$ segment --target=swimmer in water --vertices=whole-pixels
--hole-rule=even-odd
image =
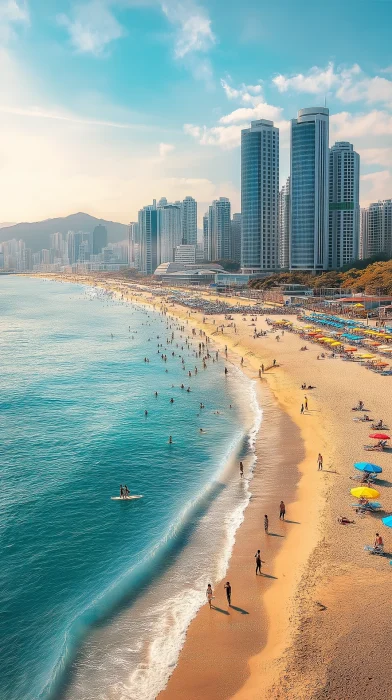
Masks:
[[[240,462],[240,468],[239,466],[240,472],[240,477],[243,478],[244,470],[243,466],[243,462],[241,460]]]
[[[174,404],[172,403],[174,403],[174,399],[172,397],[170,400],[170,403]]]
[[[171,444],[173,443],[172,436],[169,436],[169,440],[168,443]]]
[[[147,418],[148,414],[148,411],[146,410],[145,409],[144,414]]]
[[[156,390],[154,395],[156,396],[154,397],[158,397],[158,393]]]

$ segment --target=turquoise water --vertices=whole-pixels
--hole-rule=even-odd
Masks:
[[[224,362],[209,362],[206,371],[196,354],[200,337],[188,348],[175,323],[151,311],[112,300],[99,292],[74,285],[8,276],[0,279],[1,371],[0,422],[2,441],[0,505],[0,610],[0,700],[30,700],[49,697],[89,698],[124,697],[152,698],[167,677],[190,619],[200,604],[204,569],[212,576],[223,573],[234,531],[247,500],[246,488],[230,473],[227,480],[215,479],[234,450],[245,450],[246,432],[238,398],[238,378],[231,371],[227,382],[223,375]],[[170,655],[152,672],[145,658],[152,656],[159,631],[172,641]],[[184,595],[190,585],[185,573],[188,547],[199,541],[191,556],[196,593],[190,602]],[[131,502],[113,502],[110,497],[118,495],[120,482],[144,498]],[[203,527],[208,528],[209,513],[219,518],[213,545],[204,546]],[[174,593],[182,605],[162,608]],[[159,342],[164,344],[167,362],[156,351]],[[168,628],[167,611],[180,623]],[[226,554],[215,566],[216,546]],[[190,394],[180,388],[182,382],[191,388]],[[165,341],[175,333],[172,345]]]

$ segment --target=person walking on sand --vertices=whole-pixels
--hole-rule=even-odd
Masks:
[[[300,411],[301,415],[304,414],[304,404],[301,404],[301,408]]]
[[[305,401],[305,410],[308,410],[308,401],[307,396],[304,397]]]
[[[264,525],[265,533],[268,534],[268,530],[269,524],[268,516],[269,515],[265,514],[264,519]]]
[[[283,501],[283,499],[280,503],[280,508],[279,519],[285,520],[285,505]]]
[[[259,573],[261,576],[261,558],[260,551],[258,548],[256,555],[255,553],[256,565],[256,575]]]
[[[240,478],[243,478],[244,470],[243,466],[243,462],[241,460],[240,462],[240,467],[239,465],[240,474]]]
[[[225,591],[226,589],[226,595],[228,603],[228,604],[231,608],[231,586],[229,581],[228,580],[224,586]]]
[[[212,584],[208,584],[207,588],[206,593],[207,600],[210,608],[210,610],[212,606],[213,592],[211,585]]]
[[[318,470],[323,470],[323,457],[320,452],[317,459],[318,465]]]

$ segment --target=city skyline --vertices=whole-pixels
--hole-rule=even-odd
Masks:
[[[240,133],[255,119],[273,120],[280,132],[280,188],[289,174],[289,120],[306,105],[327,103],[330,113],[330,143],[349,140],[361,157],[361,206],[390,197],[392,186],[392,68],[390,64],[388,21],[391,17],[391,3],[382,3],[383,23],[379,22],[375,3],[359,8],[350,0],[342,6],[335,0],[315,14],[307,1],[295,7],[285,0],[275,8],[248,0],[245,8],[236,3],[224,14],[220,2],[171,1],[164,4],[118,0],[82,0],[74,3],[60,0],[52,10],[42,1],[0,0],[0,136],[3,159],[0,181],[3,197],[0,221],[35,221],[79,210],[126,223],[137,218],[137,211],[159,191],[165,192],[169,201],[183,200],[190,192],[199,203],[199,228],[206,208],[214,200],[227,195],[235,212],[240,210]],[[365,43],[372,58],[362,61],[362,47]],[[306,38],[300,18],[305,12],[307,19]],[[333,27],[334,47],[331,55],[329,27]],[[355,33],[348,32],[355,11]],[[150,105],[154,93],[154,110]]]

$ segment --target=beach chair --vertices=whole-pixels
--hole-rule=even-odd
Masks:
[[[379,444],[375,445],[364,445],[364,449],[367,451],[373,451],[382,452],[385,448],[385,443],[384,445],[381,441]]]
[[[384,556],[384,545],[377,546],[377,547],[371,545],[367,545],[364,547],[364,551],[368,551],[371,555],[372,554],[380,556]]]
[[[355,509],[359,514],[364,514],[367,512],[377,512],[383,509],[379,502],[369,502],[365,504],[354,503],[350,506]]]

